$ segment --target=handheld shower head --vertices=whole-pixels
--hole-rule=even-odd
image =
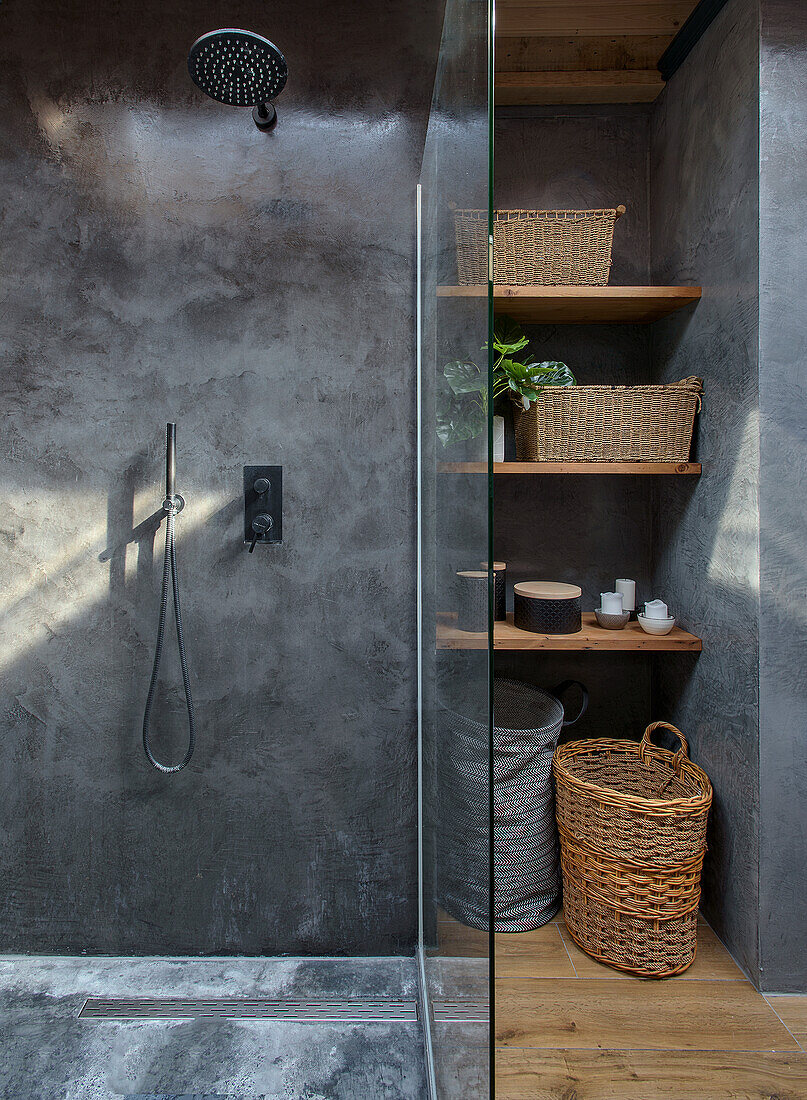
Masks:
[[[260,129],[272,129],[278,117],[272,102],[285,86],[288,74],[287,64],[280,50],[267,39],[253,32],[236,29],[220,29],[201,36],[191,47],[188,58],[188,69],[192,80],[203,92],[217,101],[228,105],[253,108],[253,119]]]

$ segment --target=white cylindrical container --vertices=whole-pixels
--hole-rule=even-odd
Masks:
[[[626,611],[634,612],[636,608],[636,582],[632,579],[617,579],[615,583],[615,591],[622,594],[623,600],[623,610]]]

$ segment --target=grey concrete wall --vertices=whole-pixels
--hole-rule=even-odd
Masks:
[[[506,107],[496,110],[495,145],[495,204],[497,208],[577,209],[626,206],[626,214],[616,223],[610,282],[619,285],[631,285],[647,281],[650,260],[647,194],[649,179],[649,145],[650,107],[616,105],[607,107]]]
[[[807,487],[807,415],[804,402],[807,329],[803,299],[803,276],[807,251],[807,183],[804,170],[804,150],[807,145],[807,9],[799,0],[762,0],[761,42],[760,313],[760,549],[761,553],[760,694],[760,972],[764,990],[807,991],[807,769],[805,765],[807,698],[804,665],[805,608],[807,604],[807,515],[804,504]]]
[[[615,227],[611,283],[620,284],[647,283],[649,271],[649,107],[614,107],[604,108],[504,108],[498,113],[495,137],[495,201],[497,208],[587,208],[625,204],[628,210]],[[526,579],[552,579],[581,584],[584,609],[591,610],[619,576],[636,578],[639,599],[650,599],[652,510],[651,479],[571,477],[505,477],[495,479],[494,525],[496,557],[508,562],[508,585]],[[496,673],[528,680],[549,688],[570,676],[585,681],[591,693],[589,714],[569,732],[577,736],[638,736],[649,719],[652,660],[638,655],[496,654]],[[581,383],[641,383],[650,377],[650,329],[645,326],[604,325],[578,326],[529,326],[526,330],[537,359],[567,361]]]
[[[689,735],[693,757],[712,778],[715,792],[704,877],[703,907],[716,929],[749,973],[756,974],[759,836],[758,789],[759,534],[758,311],[758,41],[756,0],[736,0],[725,7],[663,93],[654,110],[651,153],[651,247],[654,279],[661,283],[697,283],[705,288],[698,308],[653,326],[654,375],[660,382],[698,374],[706,381],[704,402],[695,449],[705,468],[700,482],[670,479],[657,487],[654,586],[682,620],[703,638],[704,651],[696,661],[682,657],[656,664],[653,716],[671,720]]]
[[[440,31],[440,3],[350,1],[332,8],[315,0],[234,0],[225,13],[211,0],[4,3],[0,17],[0,152],[4,302],[0,334],[3,427],[0,478],[2,534],[0,681],[4,765],[0,772],[0,950],[150,953],[391,953],[411,950],[416,934],[414,371],[414,199]],[[146,765],[139,732],[156,632],[162,539],[152,518],[161,501],[164,425],[178,421],[178,488],[189,502],[178,521],[180,575],[199,728],[197,753],[187,771],[166,779]],[[222,23],[257,29],[279,42],[291,65],[276,132],[262,135],[246,113],[211,102],[190,83],[184,62],[192,40]],[[242,539],[242,465],[259,461],[284,465],[284,544],[247,555]],[[186,728],[170,636],[156,728],[159,751],[169,759],[181,753]]]

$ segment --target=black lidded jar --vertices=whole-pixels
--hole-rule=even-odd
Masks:
[[[517,628],[534,633],[557,635],[578,633],[582,628],[581,605],[582,590],[578,585],[555,582],[533,581],[517,583],[514,587],[514,624]]]
[[[506,620],[506,563],[499,561],[493,561],[494,581],[494,621],[502,621]],[[480,563],[481,568],[487,570],[488,566],[487,560]]]
[[[458,591],[457,608],[458,613],[457,624],[459,629],[466,632],[481,633],[488,630],[488,576],[487,571],[469,571],[457,572]]]

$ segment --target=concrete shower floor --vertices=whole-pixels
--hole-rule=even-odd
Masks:
[[[221,1019],[106,1021],[77,1019],[86,997],[189,997],[342,998],[393,997],[413,1001],[417,995],[416,966],[411,959],[157,959],[0,956],[0,1096],[5,1100],[106,1100],[123,1097],[140,1100],[261,1100],[422,1100],[426,1093],[422,1032],[418,1023],[333,1024]]]

